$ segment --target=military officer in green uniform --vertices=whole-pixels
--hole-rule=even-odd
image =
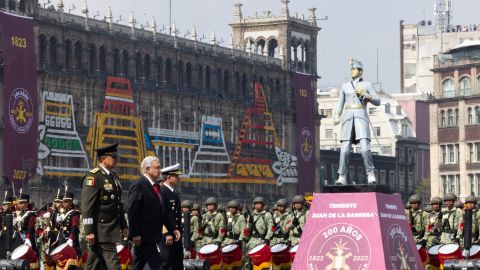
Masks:
[[[454,206],[455,201],[457,200],[457,196],[452,193],[446,193],[443,198],[444,207],[442,211],[442,230],[441,239],[440,243],[442,244],[459,243],[460,237],[461,232],[459,231],[460,225],[462,221],[462,211]]]
[[[425,238],[427,241],[427,247],[429,248],[435,245],[440,244],[440,239],[442,232],[442,206],[443,200],[439,197],[434,197],[430,199],[430,204],[432,208],[432,212],[428,213],[428,221],[427,226],[425,230]]]
[[[411,206],[411,209],[407,210],[407,215],[409,223],[411,227],[412,233],[417,244],[423,244],[425,247],[427,241],[425,237],[425,229],[428,224],[428,215],[421,207],[422,200],[420,196],[414,193],[409,199],[408,203],[409,202]]]
[[[296,195],[292,200],[292,211],[286,219],[284,227],[284,231],[289,234],[289,240],[292,247],[299,244],[300,240],[306,220],[306,217],[308,212],[305,206],[305,198],[301,195]]]
[[[269,245],[271,240],[272,240],[274,223],[273,216],[268,212],[264,209],[265,205],[265,201],[263,197],[256,197],[253,201],[254,210],[252,214],[252,222],[248,224],[249,229],[251,236],[246,246],[248,251],[252,250],[255,247],[260,244],[265,244]]]
[[[203,215],[201,224],[201,228],[203,235],[202,246],[209,244],[216,244],[220,246],[225,236],[226,230],[225,225],[226,221],[223,215],[217,211],[218,204],[216,198],[212,197],[208,197],[205,204],[207,208],[207,212]]]
[[[227,221],[226,234],[225,239],[223,243],[224,246],[234,243],[238,244],[241,247],[245,237],[244,229],[246,228],[247,223],[245,217],[240,212],[240,202],[237,200],[232,200],[227,203],[228,210],[230,214]]]
[[[117,162],[117,150],[118,144],[113,144],[96,150],[99,163],[97,167],[93,169],[85,175],[82,184],[81,204],[82,216],[82,220],[85,232],[89,253],[88,259],[85,265],[85,269],[94,270],[101,269],[106,266],[108,270],[116,270],[121,268],[116,249],[116,243],[122,243],[122,237],[127,237],[128,232],[124,209],[121,201],[122,189],[117,174],[113,171]]]
[[[277,211],[276,209],[276,214],[274,217],[274,221],[275,227],[272,240],[270,244],[272,247],[277,244],[284,242],[288,242],[288,233],[287,233],[283,230],[285,221],[288,216],[288,212],[286,210],[288,206],[288,202],[286,199],[282,198],[276,202]]]

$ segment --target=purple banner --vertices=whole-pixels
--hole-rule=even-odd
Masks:
[[[12,14],[0,12],[0,23],[1,45],[4,63],[4,85],[3,94],[4,136],[3,140],[4,148],[4,174],[17,190],[25,184],[34,174],[37,166],[38,130],[38,109],[37,86],[36,61],[33,26],[33,19]]]
[[[317,114],[315,108],[315,102],[312,87],[312,76],[310,75],[294,73],[292,80],[292,84],[293,88],[296,105],[297,152],[298,162],[298,191],[301,195],[305,192],[313,192],[315,185],[315,168],[316,164],[315,149],[315,117]]]

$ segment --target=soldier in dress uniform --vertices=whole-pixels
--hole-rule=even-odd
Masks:
[[[122,237],[127,237],[128,233],[127,224],[125,217],[125,212],[121,202],[122,188],[117,175],[113,170],[117,162],[117,150],[118,144],[114,144],[108,146],[96,149],[97,155],[99,162],[98,166],[86,174],[82,182],[81,206],[82,214],[82,219],[89,251],[88,259],[84,269],[94,270],[101,269],[103,264],[110,270],[116,270],[121,268],[116,249],[116,243],[122,243]]]
[[[35,232],[36,224],[36,212],[31,210],[30,200],[30,196],[27,194],[20,194],[17,201],[17,210],[15,213],[14,224],[15,230],[13,244],[13,250],[23,244],[30,246],[38,255],[38,250],[36,244]],[[34,263],[30,263],[30,269],[39,269],[40,266],[38,262]]]
[[[427,247],[429,248],[435,245],[440,244],[440,240],[442,231],[442,206],[443,200],[439,197],[434,197],[430,199],[430,204],[433,210],[427,215],[428,219],[427,227],[425,229],[425,238],[427,241]]]
[[[0,211],[0,259],[6,259],[6,251],[7,253],[6,246],[6,236],[7,230],[6,215],[9,214],[13,214],[14,212],[13,203],[15,198],[12,196],[8,196],[8,193],[6,193],[4,199],[2,203],[2,207]]]
[[[414,194],[409,198],[409,202],[411,206],[411,210],[407,210],[407,215],[409,223],[411,227],[412,233],[417,244],[421,244],[426,246],[427,240],[425,237],[425,229],[428,225],[428,216],[426,212],[421,208],[422,201],[420,195]]]
[[[240,210],[240,202],[237,200],[232,200],[228,202],[227,207],[230,214],[229,215],[227,220],[226,235],[223,244],[225,246],[230,244],[235,243],[241,247],[245,237],[244,229],[246,228],[247,223],[245,217],[241,214]]]
[[[76,210],[73,204],[74,194],[68,191],[63,198],[63,207],[65,211],[64,217],[61,224],[61,228],[59,240],[60,244],[67,243],[71,246],[75,248],[76,251],[79,258],[81,258],[82,254],[79,235],[80,233],[79,225],[80,221],[80,212]],[[81,261],[79,259],[78,263]]]
[[[281,243],[285,243],[288,242],[288,233],[287,233],[283,230],[285,223],[286,217],[287,219],[288,214],[286,210],[288,206],[288,202],[286,199],[282,198],[276,202],[277,211],[275,212],[277,213],[275,217],[274,216],[274,221],[275,227],[272,240],[270,244],[272,247],[277,244]]]
[[[175,222],[175,230],[179,232],[183,235],[181,202],[178,193],[175,189],[180,180],[179,176],[183,174],[180,169],[180,164],[176,164],[162,169],[161,171],[164,180],[161,189],[161,194],[165,202],[169,213],[173,215]],[[181,236],[177,238],[173,236],[167,231],[163,234],[166,236],[166,243],[168,247],[168,251],[171,256],[168,256],[167,269],[176,270],[183,270],[183,257],[184,259],[183,246]],[[165,251],[165,246],[162,247]]]
[[[248,251],[252,250],[255,247],[260,244],[265,244],[269,245],[272,238],[273,234],[274,221],[272,215],[268,212],[264,210],[265,205],[265,201],[263,197],[256,197],[253,201],[254,210],[252,214],[252,222],[248,224],[249,229],[251,236],[246,246]]]
[[[205,204],[208,211],[202,216],[201,229],[203,238],[202,241],[202,246],[209,244],[216,244],[220,246],[225,236],[226,230],[225,225],[226,221],[223,215],[217,211],[218,204],[216,198],[212,197],[207,198]]]
[[[304,226],[306,221],[306,217],[308,212],[305,206],[305,198],[301,195],[295,195],[292,200],[292,211],[286,219],[284,224],[284,231],[289,233],[289,240],[292,247],[299,244],[301,236],[303,232]]]
[[[457,199],[456,195],[452,193],[448,193],[444,195],[443,200],[444,207],[442,211],[442,231],[440,243],[442,244],[459,243],[460,241],[459,235],[461,232],[459,231],[460,225],[462,221],[462,211],[459,209],[454,207],[454,204]]]

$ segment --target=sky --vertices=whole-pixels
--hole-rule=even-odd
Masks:
[[[399,29],[400,20],[410,23],[417,23],[422,20],[434,20],[433,10],[436,0],[366,0],[362,1],[348,0],[290,0],[290,15],[303,14],[308,18],[308,8],[315,7],[318,21],[318,26],[322,28],[317,38],[318,73],[321,78],[318,83],[318,88],[339,87],[349,77],[349,59],[353,57],[364,62],[364,76],[366,80],[377,82],[377,69],[378,71],[378,80],[382,85],[384,91],[391,93],[400,92]],[[225,40],[220,46],[228,46],[231,29],[228,24],[233,20],[234,5],[238,0],[107,0],[96,1],[87,0],[91,18],[98,11],[99,15],[97,19],[105,16],[110,5],[115,20],[119,20],[121,14],[123,21],[118,22],[126,25],[131,11],[137,20],[137,26],[144,25],[154,17],[159,30],[163,26],[168,30],[169,22],[169,2],[172,1],[172,19],[180,32],[178,36],[183,36],[195,26],[199,36],[205,35],[207,43],[214,30],[218,40]],[[478,13],[480,9],[480,0],[452,0],[453,25],[480,24]],[[268,10],[272,11],[272,15],[280,15],[280,0],[239,0],[243,5],[243,16],[247,17]],[[64,0],[66,12],[75,6],[71,13],[81,14],[84,0]],[[41,4],[51,1],[55,6],[59,0],[38,0]],[[377,67],[377,50],[378,52],[378,70]]]

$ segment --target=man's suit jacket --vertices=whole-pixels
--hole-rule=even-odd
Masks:
[[[136,236],[141,236],[141,241],[145,243],[158,243],[162,241],[162,229],[164,224],[171,233],[174,230],[175,226],[172,214],[166,206],[166,202],[164,196],[161,203],[152,185],[146,177],[143,174],[137,182],[133,185],[131,187],[129,191],[129,205],[128,209],[129,231],[129,237],[130,239]]]
[[[175,229],[183,233],[182,224],[182,216],[181,203],[178,194],[175,189],[173,192],[167,187],[162,185],[161,189],[161,193],[166,203],[166,206],[168,209],[172,214],[175,221]]]

